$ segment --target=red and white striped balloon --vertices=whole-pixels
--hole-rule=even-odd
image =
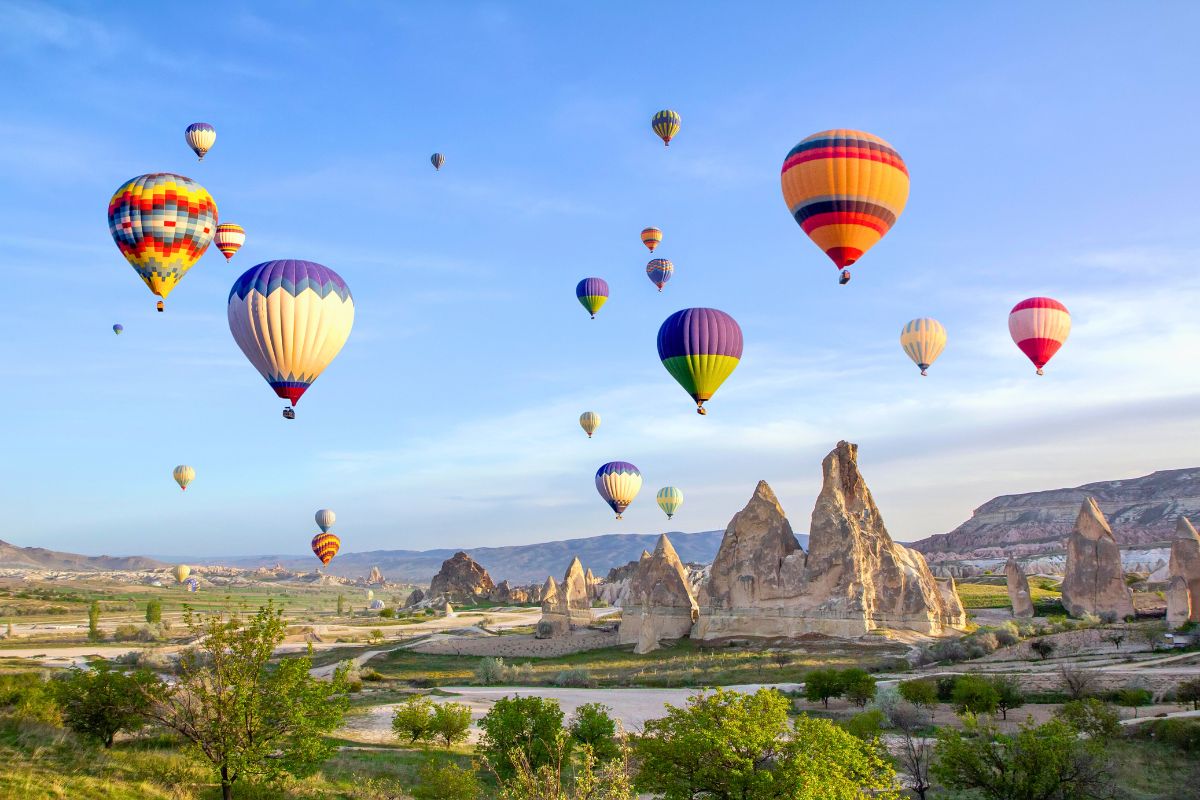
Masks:
[[[1064,344],[1069,335],[1071,324],[1070,314],[1065,306],[1056,300],[1046,297],[1033,297],[1020,302],[1013,307],[1008,320],[1010,334],[1018,347],[1036,367],[1038,375],[1042,375],[1044,366]]]

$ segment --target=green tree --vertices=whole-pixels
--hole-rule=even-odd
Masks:
[[[483,731],[477,750],[486,757],[489,766],[502,780],[514,777],[516,773],[515,763],[522,760],[534,771],[552,762],[559,733],[563,731],[563,712],[556,701],[538,697],[515,697],[499,698],[479,723]]]
[[[434,709],[430,727],[430,731],[433,737],[442,741],[443,745],[447,748],[467,738],[471,722],[471,712],[469,706],[459,703],[447,703],[436,703]]]
[[[338,616],[344,615],[345,611],[345,597],[342,593],[337,596],[337,608],[336,612]]]
[[[1044,639],[1037,639],[1030,644],[1031,649],[1043,660],[1047,659],[1056,650],[1054,642]]]
[[[514,760],[515,775],[502,781],[500,791],[500,800],[637,800],[630,777],[629,748],[623,744],[619,747],[619,757],[604,763],[598,762],[588,745],[580,745],[577,750],[578,757],[573,764],[570,757],[573,746],[570,736],[564,731],[560,731],[553,746],[550,761],[534,770],[518,751]]]
[[[990,680],[981,676],[968,674],[960,676],[955,683],[951,701],[958,712],[976,714],[991,714],[996,711],[999,703],[999,696],[997,691]]]
[[[1117,697],[1117,703],[1122,706],[1132,708],[1134,712],[1135,719],[1137,716],[1137,708],[1151,705],[1153,698],[1152,693],[1148,690],[1144,688],[1132,687],[1126,687],[1119,691]]]
[[[434,714],[434,702],[426,695],[410,695],[397,705],[393,713],[392,726],[394,732],[397,737],[407,737],[411,745],[428,739],[432,737],[432,726]]]
[[[1018,708],[1024,705],[1024,695],[1017,677],[1005,675],[997,675],[991,679],[990,683],[996,693],[997,699],[996,707],[1001,713],[1003,719],[1007,720],[1007,711]]]
[[[1182,681],[1179,685],[1176,694],[1178,701],[1182,703],[1193,703],[1193,710],[1200,710],[1200,677]]]
[[[418,784],[412,791],[412,796],[418,800],[477,800],[482,792],[477,773],[474,767],[461,767],[449,761],[441,761],[430,758],[425,760],[419,768],[417,774]]]
[[[185,621],[191,634],[201,643],[181,655],[175,684],[159,684],[153,695],[152,717],[185,738],[219,772],[223,800],[231,800],[236,781],[275,780],[287,775],[302,777],[313,773],[337,750],[324,736],[340,725],[348,705],[345,667],[338,668],[327,682],[312,677],[310,656],[284,658],[272,667],[271,656],[286,634],[282,611],[269,604],[250,617],[212,615],[203,624],[187,614]]]
[[[856,737],[865,741],[874,741],[879,737],[887,719],[883,711],[876,708],[859,713],[842,723],[842,727]]]
[[[1057,800],[1102,800],[1118,796],[1114,779],[1100,743],[1080,738],[1072,727],[1061,720],[1052,720],[1039,726],[1026,724],[1015,734],[1003,734],[992,725],[981,725],[969,720],[964,732],[947,728],[939,730],[932,772],[946,788],[973,791],[986,800],[1028,800],[1042,798]]]
[[[114,670],[106,661],[98,661],[91,670],[74,668],[50,683],[51,693],[61,708],[63,720],[66,726],[80,735],[98,740],[106,748],[111,748],[116,733],[123,730],[130,732],[138,730],[145,724],[149,690],[158,680],[149,671],[141,671],[129,674]]]
[[[936,682],[930,679],[917,679],[900,682],[897,687],[897,691],[903,699],[920,709],[932,710],[938,702],[938,695]]]
[[[156,599],[152,599],[147,602],[145,616],[146,623],[153,625],[161,623],[162,619],[162,604],[160,600]]]
[[[1057,712],[1056,716],[1075,730],[1095,741],[1102,743],[1120,735],[1121,729],[1118,713],[1107,703],[1096,698],[1083,698],[1085,699],[1067,701]]]
[[[865,671],[857,668],[849,668],[841,672],[839,679],[843,690],[843,694],[846,699],[855,705],[863,707],[875,697],[877,689],[876,684],[876,679]]]
[[[609,715],[612,709],[608,706],[600,703],[588,703],[578,707],[572,716],[568,728],[570,735],[577,744],[590,746],[594,758],[602,763],[620,756],[620,748],[617,741],[616,721]]]
[[[88,610],[88,637],[89,641],[98,641],[102,638],[102,634],[99,628],[99,623],[101,612],[100,602],[94,599],[90,604]]]
[[[842,696],[843,691],[842,676],[836,669],[819,669],[808,672],[805,676],[804,683],[805,698],[811,702],[822,702],[827,709],[829,699]]]

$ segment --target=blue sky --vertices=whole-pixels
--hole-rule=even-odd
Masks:
[[[76,551],[215,555],[305,551],[316,507],[334,507],[345,550],[495,545],[614,532],[721,529],[763,477],[775,488],[798,531],[807,529],[822,456],[842,437],[860,443],[860,462],[894,536],[904,541],[951,529],[991,496],[1196,465],[1200,415],[1197,212],[1196,5],[1074,3],[870,4],[850,15],[833,4],[757,3],[749,14],[720,3],[515,4],[257,3],[252,13],[232,4],[52,4],[0,1],[0,214],[0,266],[10,298],[2,349],[4,443],[0,475],[6,541]],[[233,344],[224,315],[228,287],[245,268],[272,258],[309,258],[338,270],[354,291],[358,316],[347,346],[286,423],[274,395]],[[887,238],[861,261],[848,288],[787,214],[777,179],[784,154],[803,136],[834,126],[866,129],[892,142],[913,175],[909,207]],[[213,247],[171,295],[165,315],[113,245],[104,217],[108,197],[126,178],[173,170],[200,181],[249,238],[230,266]],[[655,332],[670,312],[692,305],[718,306],[740,321],[747,342],[741,365],[701,417],[656,359]],[[1074,314],[1073,335],[1040,380],[1009,339],[1005,319],[1013,302],[1039,293],[1060,298]],[[647,485],[619,524],[594,492],[594,469],[617,458],[639,465]],[[945,323],[951,343],[924,380],[896,342],[904,321],[928,314]],[[661,296],[645,277],[644,225],[658,225],[677,274]],[[574,283],[588,274],[607,278],[613,298],[593,322],[573,298]],[[183,127],[200,119],[217,126],[217,145],[200,165],[183,143]],[[651,114],[666,106],[681,112],[684,129],[668,150],[648,130]],[[686,504],[668,529],[652,493],[667,483],[683,488]],[[169,478],[175,463],[193,464],[199,476],[185,494]],[[602,429],[589,442],[576,424],[583,409],[602,413]],[[448,157],[440,174],[428,164],[435,149]]]

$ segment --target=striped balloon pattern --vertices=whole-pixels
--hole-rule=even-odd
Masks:
[[[647,227],[641,231],[641,239],[644,245],[653,253],[662,240],[662,231],[654,227]]]
[[[901,332],[900,343],[905,352],[918,367],[922,376],[927,375],[927,370],[941,354],[947,341],[946,329],[934,318],[917,318],[906,323]]]
[[[441,166],[443,166],[446,160],[444,155],[440,153],[434,153],[430,160],[436,171],[440,171]]]
[[[789,152],[783,164],[781,178],[783,195],[791,214],[804,231],[828,256],[839,269],[852,265],[887,233],[903,211],[909,194],[909,177],[906,165],[896,150],[881,138],[856,130],[836,129],[821,132],[805,138]]]
[[[616,519],[621,519],[623,513],[636,497],[642,485],[642,476],[637,467],[630,463],[621,461],[605,463],[596,471],[595,481],[597,490],[601,497],[616,513]]]
[[[674,269],[672,262],[666,259],[660,258],[656,258],[648,262],[646,269],[647,274],[650,280],[657,286],[659,291],[661,292],[665,284],[671,279]]]
[[[668,519],[671,519],[683,502],[683,494],[681,490],[672,486],[668,486],[659,490],[656,496],[657,505],[666,513]]]
[[[331,509],[320,509],[315,514],[315,519],[316,523],[322,532],[327,532],[334,524],[336,520],[336,515]]]
[[[599,413],[588,411],[581,414],[579,420],[579,424],[586,433],[589,439],[592,435],[602,422]]]
[[[736,321],[726,313],[713,308],[690,308],[676,312],[666,319],[659,330],[657,344],[659,356],[665,368],[696,402],[698,413],[705,414],[704,405],[739,364],[743,348],[742,331]]]
[[[189,577],[184,582],[187,592],[194,593],[199,589],[199,581],[193,577]]]
[[[219,251],[223,254],[228,262],[232,257],[244,244],[246,237],[244,229],[240,225],[233,223],[222,223],[217,226],[214,238],[214,242]]]
[[[198,122],[188,126],[185,131],[185,139],[188,145],[198,155],[198,160],[202,161],[205,155],[215,143],[216,137],[216,130],[210,123]]]
[[[177,465],[172,472],[172,476],[182,490],[186,490],[189,484],[194,480],[196,474],[195,469],[188,465]]]
[[[336,555],[340,548],[340,541],[339,537],[331,533],[320,533],[312,538],[311,547],[313,552],[323,565],[327,565]]]
[[[352,329],[355,312],[353,298],[345,281],[332,269],[313,262],[298,260],[278,260],[261,263],[244,272],[233,285],[228,298],[227,313],[230,330],[239,347],[279,397],[289,400],[294,405],[342,349]]]
[[[1035,366],[1038,375],[1042,375],[1044,367],[1063,345],[1069,336],[1071,325],[1070,315],[1066,307],[1058,301],[1048,297],[1033,297],[1017,303],[1010,312],[1008,324],[1013,341]]]
[[[677,135],[681,127],[681,117],[677,112],[670,109],[658,111],[652,119],[652,129],[663,141],[665,146],[669,146],[670,141]]]
[[[127,181],[118,188],[109,201],[108,218],[110,233],[122,254],[154,294],[165,299],[181,279],[204,253],[212,241],[217,225],[217,205],[203,186],[186,177],[170,173],[154,173],[139,176]]]
[[[602,306],[606,303],[609,296],[609,286],[604,279],[596,277],[590,277],[582,280],[577,284],[576,291],[577,298],[581,304],[590,314],[593,319]]]

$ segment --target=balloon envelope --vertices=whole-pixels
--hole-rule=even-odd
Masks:
[[[214,242],[218,249],[225,257],[228,262],[237,251],[243,246],[246,237],[244,229],[240,225],[233,223],[222,223],[217,226],[214,238]]]
[[[675,487],[669,486],[659,490],[656,496],[657,503],[670,520],[682,504],[683,500],[683,495],[682,491]]]
[[[119,324],[113,324],[112,328],[115,334],[119,335],[124,331],[123,325]]]
[[[805,138],[789,152],[783,164],[781,176],[783,195],[791,214],[804,231],[828,256],[839,269],[852,265],[887,233],[904,210],[909,192],[909,176],[905,163],[896,150],[883,139],[861,131],[835,128]]]
[[[689,308],[673,313],[660,327],[657,343],[659,357],[667,370],[696,402],[698,413],[705,413],[703,406],[739,364],[743,348],[742,332],[736,321],[726,313],[713,308]]]
[[[188,145],[198,155],[198,160],[202,161],[204,156],[214,145],[216,138],[215,128],[210,123],[198,122],[188,126],[185,131],[185,139]]]
[[[199,581],[193,577],[189,577],[184,581],[187,591],[193,593],[197,591],[199,587]]]
[[[186,465],[178,465],[173,469],[172,473],[174,480],[178,483],[182,490],[186,490],[187,487],[194,478],[196,473],[193,467]]]
[[[624,511],[633,501],[642,486],[642,476],[637,467],[627,462],[618,461],[606,463],[599,468],[595,477],[596,488],[601,497],[616,513],[616,518],[620,519]]]
[[[581,414],[579,421],[580,425],[586,433],[589,438],[591,438],[596,429],[599,427],[601,420],[599,413],[588,411]]]
[[[646,269],[647,274],[649,278],[658,288],[660,292],[664,285],[669,281],[673,274],[674,268],[672,262],[666,259],[660,258],[656,258],[648,262]]]
[[[312,539],[311,546],[314,553],[323,565],[327,565],[337,553],[340,548],[340,541],[339,537],[331,533],[319,533]]]
[[[663,141],[665,146],[669,146],[669,143],[674,136],[678,134],[681,126],[681,117],[677,112],[668,109],[657,112],[652,119],[652,127],[654,131]]]
[[[646,246],[652,253],[661,242],[662,238],[662,231],[654,227],[647,227],[641,231],[641,239]]]
[[[172,573],[179,584],[189,577],[191,571],[189,566],[184,564],[179,564],[173,568]]]
[[[336,515],[332,510],[326,509],[320,509],[315,514],[315,519],[316,523],[322,532],[327,532],[334,524],[336,520]]]
[[[111,235],[125,258],[155,295],[165,298],[208,248],[216,229],[218,212],[215,202],[204,187],[186,177],[169,173],[153,173],[139,176],[123,183],[113,195],[108,205],[108,220]]]
[[[596,314],[607,301],[609,294],[609,286],[604,279],[596,277],[590,277],[582,280],[577,284],[576,291],[577,299],[590,314],[594,318]]]
[[[229,293],[227,311],[230,330],[238,346],[279,397],[287,399],[294,405],[340,351],[349,336],[354,320],[354,303],[348,286],[335,271],[316,263],[298,260],[276,260],[255,265],[237,279]]]
[[[939,356],[944,349],[947,339],[946,329],[934,318],[918,318],[906,323],[901,332],[900,343],[905,352],[918,367],[923,375]]]
[[[435,169],[440,171],[441,166],[445,164],[445,158],[443,154],[439,153],[434,153],[431,157],[431,162]]]
[[[1034,297],[1022,301],[1015,305],[1009,315],[1008,322],[1011,338],[1035,366],[1038,375],[1043,374],[1043,368],[1067,340],[1071,325],[1071,317],[1065,306],[1058,301],[1047,297]]]

